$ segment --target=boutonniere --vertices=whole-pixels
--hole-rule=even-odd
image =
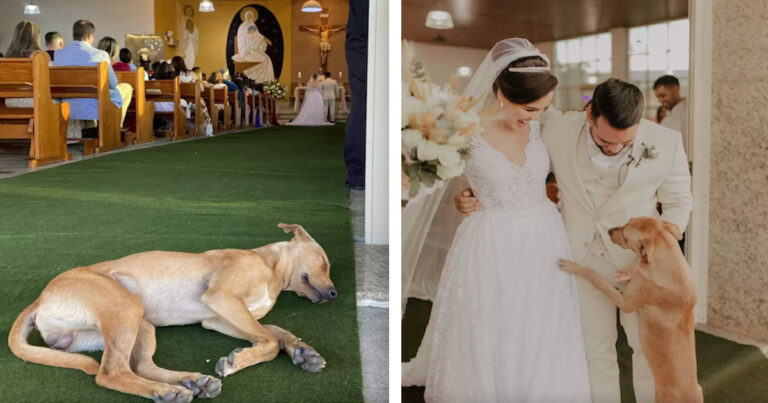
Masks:
[[[642,150],[639,158],[634,167],[638,167],[643,160],[653,160],[657,158],[659,153],[656,149],[654,145],[649,146],[644,143],[641,143]]]

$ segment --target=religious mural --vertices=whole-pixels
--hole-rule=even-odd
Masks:
[[[195,59],[198,52],[198,39],[199,35],[197,27],[194,21],[195,9],[191,6],[187,4],[184,8],[184,13],[181,26],[182,32],[182,38],[181,42],[183,57],[188,68],[195,66]]]
[[[265,7],[257,4],[253,4],[240,9],[231,22],[228,35],[226,53],[229,72],[240,72],[259,83],[279,78],[282,70],[284,51],[284,43],[282,30],[274,14]]]

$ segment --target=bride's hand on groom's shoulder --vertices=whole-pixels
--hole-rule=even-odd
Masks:
[[[481,209],[481,205],[478,199],[474,195],[471,188],[466,188],[461,192],[457,194],[454,198],[455,208],[463,215],[461,216],[465,218],[471,215],[473,212]]]

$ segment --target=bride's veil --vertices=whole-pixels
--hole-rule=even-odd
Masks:
[[[402,276],[401,315],[405,312],[406,301],[410,297],[429,300],[434,300],[444,262],[456,231],[462,219],[453,203],[453,197],[469,185],[463,176],[449,181],[428,195],[424,192],[414,199],[410,200],[402,212]],[[495,102],[496,98],[492,88],[495,80],[511,62],[525,57],[538,56],[542,58],[550,65],[549,59],[527,40],[522,38],[509,38],[496,43],[476,71],[463,93],[476,99],[481,98],[474,108],[477,112],[490,102]],[[549,67],[525,67],[510,69],[519,72],[530,72],[549,71]]]

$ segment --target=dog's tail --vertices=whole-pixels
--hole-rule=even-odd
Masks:
[[[45,347],[30,345],[27,340],[30,333],[35,327],[34,321],[39,302],[35,301],[24,310],[17,318],[13,324],[9,334],[8,343],[11,351],[19,358],[25,361],[32,362],[44,365],[77,369],[91,375],[95,375],[99,368],[99,362],[88,356],[82,354],[66,352]]]

